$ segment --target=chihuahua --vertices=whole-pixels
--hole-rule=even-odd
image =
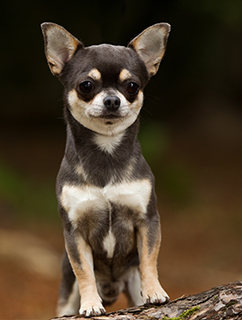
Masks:
[[[164,23],[158,23],[146,29],[129,43],[127,47],[107,44],[95,45],[87,47],[62,27],[53,23],[41,24],[45,45],[45,53],[50,70],[64,85],[64,111],[67,127],[67,138],[65,152],[58,175],[56,188],[59,212],[63,222],[65,246],[62,268],[63,273],[57,310],[58,316],[80,314],[87,317],[104,314],[104,306],[113,303],[121,292],[125,293],[130,305],[153,304],[162,304],[170,299],[159,283],[157,268],[157,261],[161,238],[160,222],[156,204],[157,200],[154,189],[154,176],[142,155],[140,145],[137,139],[137,133],[139,125],[139,114],[143,104],[143,91],[151,76],[156,74],[164,53],[171,25]]]

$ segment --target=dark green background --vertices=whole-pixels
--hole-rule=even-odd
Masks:
[[[12,215],[17,219],[19,213],[36,218],[37,212],[42,216],[55,216],[54,183],[65,143],[65,126],[62,113],[62,86],[49,71],[44,54],[44,49],[40,24],[48,20],[63,26],[87,45],[96,44],[104,42],[125,45],[146,27],[158,22],[167,22],[171,24],[171,31],[166,52],[158,73],[150,82],[145,91],[145,104],[141,113],[141,126],[140,139],[144,153],[156,176],[157,188],[166,194],[172,202],[185,203],[193,200],[192,189],[192,167],[175,157],[169,150],[181,144],[179,137],[186,141],[193,138],[193,142],[203,155],[202,166],[206,167],[216,147],[224,151],[216,160],[223,160],[224,155],[233,152],[239,158],[242,144],[242,89],[242,4],[241,0],[219,1],[170,0],[98,1],[25,1],[5,1],[1,7],[0,94],[1,98],[0,113],[0,192],[0,198],[8,209],[10,204]],[[193,153],[192,146],[187,153]],[[181,153],[187,154],[184,148]],[[5,210],[2,216],[6,217]]]
[[[162,219],[163,240],[158,264],[163,286],[172,298],[199,292],[220,284],[241,279],[242,173],[242,0],[198,0],[68,1],[58,0],[13,1],[1,1],[0,45],[0,319],[47,319],[53,317],[60,275],[59,262],[63,247],[62,227],[58,215],[55,194],[55,180],[64,151],[65,139],[65,124],[63,119],[62,86],[50,72],[46,62],[40,24],[49,20],[63,26],[87,45],[98,44],[103,42],[125,45],[145,28],[155,23],[166,22],[171,23],[171,31],[166,52],[159,71],[145,89],[145,104],[141,113],[141,125],[139,137],[144,154],[155,175],[159,209]],[[33,259],[42,259],[44,270],[50,263],[38,249],[43,244],[41,248],[50,250],[58,255],[55,267],[50,267],[53,275],[49,278],[37,272],[30,263]],[[23,258],[25,253],[29,258]]]
[[[147,94],[146,111],[142,112],[145,118],[153,114],[162,121],[173,120],[183,115],[183,121],[190,122],[188,118],[198,113],[202,107],[201,100],[208,102],[203,108],[212,109],[209,104],[211,100],[216,103],[226,100],[227,106],[241,117],[241,95],[242,16],[242,4],[240,0],[220,1],[169,0],[99,1],[95,0],[85,1],[25,1],[5,1],[1,6],[1,48],[0,52],[1,64],[0,76],[1,106],[0,110],[1,122],[27,123],[36,121],[51,122],[61,114],[61,102],[57,100],[61,95],[61,86],[49,75],[43,52],[42,36],[39,25],[45,21],[51,21],[62,25],[68,30],[83,41],[85,45],[97,44],[103,42],[126,45],[129,41],[145,28],[157,22],[169,22],[172,27],[166,54],[159,73],[146,90]]]

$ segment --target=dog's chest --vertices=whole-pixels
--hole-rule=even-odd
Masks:
[[[124,182],[116,184],[109,184],[102,188],[84,185],[82,186],[65,184],[63,187],[60,199],[62,205],[66,211],[69,219],[75,228],[79,228],[85,237],[91,244],[94,250],[100,251],[104,250],[107,257],[112,258],[115,252],[122,247],[126,247],[127,252],[132,249],[132,243],[134,235],[134,228],[137,223],[145,218],[147,208],[150,198],[152,188],[151,183],[148,179],[143,179],[134,181]]]

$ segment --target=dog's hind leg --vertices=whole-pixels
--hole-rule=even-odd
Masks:
[[[60,287],[58,304],[57,307],[57,316],[70,315],[74,315],[78,314],[78,312],[80,305],[80,299],[78,285],[77,281],[74,274],[71,266],[66,251],[63,256],[62,265],[62,279]]]
[[[128,300],[128,303],[130,307],[133,306],[138,306],[143,304],[143,300],[141,294],[141,284],[139,271],[137,266],[135,266],[129,271],[127,281],[126,279],[126,284],[124,292]]]

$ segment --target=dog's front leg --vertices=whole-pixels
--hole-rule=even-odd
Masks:
[[[153,222],[143,225],[139,227],[138,234],[138,249],[140,262],[139,271],[140,269],[141,287],[143,300],[144,304],[160,304],[164,303],[169,300],[169,296],[167,294],[161,286],[158,279],[157,262],[161,238],[160,226],[159,221]]]
[[[87,317],[92,316],[103,314],[106,312],[102,304],[101,299],[97,291],[96,283],[94,273],[93,262],[92,249],[86,242],[80,234],[75,233],[74,240],[73,239],[73,232],[71,235],[67,232],[65,232],[65,240],[66,250],[75,275],[78,282],[79,291],[81,300],[80,301],[80,308],[79,313]]]

